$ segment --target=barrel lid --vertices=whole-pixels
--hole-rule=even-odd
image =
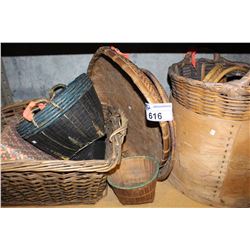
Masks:
[[[149,78],[143,73],[144,72],[122,54],[122,53],[109,47],[101,47],[96,52],[90,62],[88,69],[88,74],[92,81],[99,98],[102,102],[123,110],[128,120],[128,129],[122,152],[123,157],[142,155],[150,156],[156,158],[158,162],[165,163],[169,156],[169,149],[170,145],[169,138],[163,138],[161,134],[169,134],[168,127],[160,127],[159,123],[147,122],[145,114],[145,103],[161,103],[162,101],[161,97],[157,89]]]

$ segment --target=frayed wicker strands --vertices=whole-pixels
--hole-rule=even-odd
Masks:
[[[125,205],[131,205],[149,203],[153,202],[155,194],[155,190],[159,166],[155,159],[144,156],[136,156],[132,157],[129,157],[122,159],[121,163],[114,173],[108,176],[108,182],[112,187],[120,202]]]
[[[208,205],[219,207],[250,207],[250,135],[249,131],[250,127],[250,65],[241,63],[237,63],[231,62],[217,55],[214,60],[202,59],[198,59],[196,68],[191,64],[190,55],[187,55],[185,59],[179,63],[172,65],[169,69],[169,74],[172,86],[172,94],[173,110],[176,128],[176,144],[173,170],[169,178],[170,182],[179,190],[189,197]],[[239,78],[241,79],[231,80],[233,78]]]
[[[195,69],[191,63],[191,58],[190,54],[187,54],[183,61],[172,65],[169,69],[169,75],[171,80],[173,97],[183,106],[199,114],[206,115],[231,120],[239,120],[237,121],[249,120],[250,116],[250,65],[245,63],[238,63],[229,61],[220,56],[216,55],[214,60],[200,58]],[[232,78],[242,78],[235,80],[229,80]],[[223,82],[217,82],[224,78]],[[217,74],[215,74],[217,69]]]
[[[103,108],[105,119],[105,131],[108,135],[106,143],[106,155],[104,160],[91,160],[71,161],[67,160],[39,161],[35,160],[11,161],[1,161],[1,199],[2,205],[55,205],[75,203],[94,204],[103,197],[107,184],[106,180],[108,172],[115,168],[120,161],[121,155],[121,147],[126,134],[127,120],[123,112],[103,104]],[[21,112],[28,102],[22,102],[2,109],[2,119],[7,123],[11,118],[10,114],[13,114]]]

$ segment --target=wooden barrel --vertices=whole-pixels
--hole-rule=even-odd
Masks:
[[[176,148],[174,166],[169,179],[172,184],[186,195],[193,199],[212,206],[243,207],[250,207],[250,120],[236,121],[218,118],[217,117],[200,115],[178,103],[174,98],[172,98],[174,115],[176,127]]]

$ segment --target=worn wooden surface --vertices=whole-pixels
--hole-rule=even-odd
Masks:
[[[170,176],[170,180],[173,185],[187,195],[197,200],[213,206],[240,207],[250,207],[250,146],[249,142],[250,138],[250,121],[230,121],[212,117],[200,115],[184,108],[173,99],[174,114],[176,125],[176,150],[173,170]]]

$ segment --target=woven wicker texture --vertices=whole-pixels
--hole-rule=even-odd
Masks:
[[[167,178],[170,161],[169,161],[171,141],[168,124],[164,123],[159,124],[146,121],[145,116],[145,102],[154,103],[161,103],[162,99],[160,94],[152,81],[139,68],[126,58],[108,47],[102,47],[96,52],[89,65],[88,74],[91,79],[99,97],[102,102],[107,104],[124,110],[125,114],[129,121],[127,134],[122,153],[123,157],[142,155],[146,155],[154,157],[160,162],[162,167],[159,176],[159,181]]]
[[[106,185],[107,172],[115,168],[120,161],[121,153],[121,148],[127,128],[127,120],[122,111],[118,111],[103,104],[103,109],[106,123],[105,128],[108,137],[106,143],[106,155],[105,160],[65,161],[61,160],[47,161],[36,160],[31,161],[27,160],[19,161],[2,161],[1,165],[2,169],[1,177],[2,205],[22,205],[41,204],[39,205],[54,204],[81,203],[95,203],[103,196]],[[28,102],[22,102],[2,109],[2,119],[6,124],[11,118],[11,114],[19,113]]]
[[[176,124],[176,150],[173,170],[170,175],[169,180],[175,187],[186,195],[200,202],[214,206],[239,207],[250,207],[250,129],[250,121],[234,121],[208,116],[200,115],[182,106],[173,98],[172,100],[175,120]]]
[[[77,152],[86,147],[93,142],[104,135],[104,125],[102,109],[100,102],[92,85],[91,81],[86,74],[82,74],[64,88],[59,94],[55,94],[54,98],[48,102],[45,108],[33,116],[33,123],[24,119],[17,127],[17,131],[23,138],[31,143],[36,147],[53,156],[59,159],[69,159],[74,156]]]
[[[135,156],[122,159],[119,168],[112,174],[108,176],[108,180],[120,202],[125,205],[141,204],[153,202],[155,193],[156,182],[159,169],[158,163],[152,158],[141,156]]]
[[[250,119],[250,65],[248,64],[232,62],[225,59],[217,54],[213,60],[201,58],[197,62],[196,68],[193,67],[190,54],[187,54],[183,61],[172,65],[169,69],[169,74],[171,81],[173,97],[181,104],[185,107],[199,114],[206,115],[231,120],[236,120],[241,121]]]

